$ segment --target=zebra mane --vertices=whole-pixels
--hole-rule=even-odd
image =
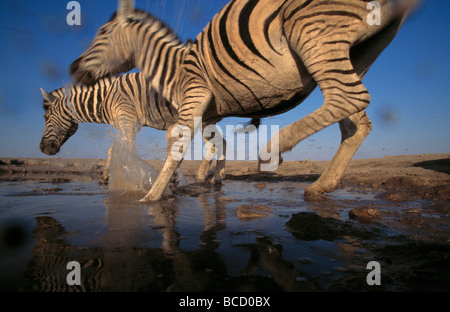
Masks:
[[[64,86],[54,90],[48,94],[53,98],[51,102],[44,99],[43,107],[47,111],[54,101],[55,100],[60,101],[65,99],[69,100],[64,102],[65,105],[69,105],[69,101],[72,95],[80,93],[89,92],[100,89],[105,88],[109,88],[112,84],[118,77],[105,77],[98,80],[95,84],[91,85],[85,85],[69,83]]]
[[[177,40],[181,42],[181,41],[175,31],[164,22],[158,18],[154,16],[148,12],[140,9],[135,9],[132,13],[127,15],[125,21],[131,24],[135,23],[138,24],[146,24],[151,25],[157,23],[159,24],[159,28],[163,28],[168,30],[168,34],[176,37]],[[115,11],[110,18],[109,22],[115,21],[118,17],[118,11]]]
[[[47,96],[44,95],[43,106],[44,110],[47,111],[48,111],[50,107],[55,101],[56,100],[61,100],[64,96],[64,87],[62,87],[54,90],[47,94]]]
[[[75,84],[69,83],[62,87],[54,90],[49,93],[57,98],[61,98],[65,96],[69,96],[71,94],[76,93],[87,92],[104,88],[109,88],[112,84],[117,78],[117,76],[109,77],[104,77],[97,80],[95,84],[91,85]]]
[[[73,87],[73,85],[69,84],[66,85],[60,88],[54,90],[49,93],[50,99],[48,99],[44,98],[43,105],[44,111],[48,111],[51,106],[57,104],[57,103],[61,103],[66,106],[68,101],[64,100],[69,98],[71,94],[71,90]]]

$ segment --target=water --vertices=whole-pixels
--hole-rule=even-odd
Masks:
[[[248,181],[226,180],[222,187],[206,187],[190,183],[188,188],[157,203],[142,203],[137,201],[146,193],[139,191],[111,190],[94,182],[76,182],[56,184],[33,182],[3,182],[0,189],[0,215],[2,236],[0,268],[0,284],[2,290],[75,291],[147,291],[263,290],[308,291],[326,290],[351,272],[358,272],[361,284],[365,284],[365,265],[374,257],[371,246],[381,239],[394,238],[396,233],[383,232],[378,224],[374,236],[361,236],[358,229],[332,239],[305,240],[297,237],[285,225],[298,212],[313,212],[325,219],[330,217],[348,223],[348,209],[380,202],[374,194],[360,194],[348,188],[336,191],[327,202],[304,203],[302,183],[284,182],[270,182],[264,183]],[[81,266],[81,285],[68,286],[66,280],[69,271],[65,268],[69,261],[78,261]],[[260,206],[272,208],[266,215],[252,218],[239,218],[237,212],[245,204],[256,209]],[[9,232],[19,239],[8,240]]]
[[[135,141],[128,138],[120,131],[118,131],[112,147],[110,153],[111,160],[109,176],[109,186],[111,189],[124,190],[139,190],[144,191],[150,189],[154,181],[156,180],[158,173],[154,168],[139,158],[137,152]]]
[[[148,163],[138,157],[136,146],[134,141],[126,138],[123,133],[119,131],[116,136],[115,140],[110,152],[111,159],[108,184],[110,190],[122,190],[147,192],[151,188],[159,173],[155,168]],[[180,169],[177,169],[171,183],[174,183],[178,186],[187,186],[187,181]],[[171,194],[170,187],[168,187],[165,194]]]

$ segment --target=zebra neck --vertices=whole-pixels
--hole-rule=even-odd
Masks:
[[[137,68],[142,71],[155,91],[160,92],[162,96],[172,101],[174,85],[178,76],[179,69],[190,47],[180,41],[176,35],[167,27],[159,25],[150,24],[143,27],[138,33],[133,29],[129,32],[130,42],[136,43],[135,51]]]
[[[103,86],[99,87],[98,84],[94,87],[89,88],[76,86],[72,87],[70,96],[66,98],[66,107],[76,122],[80,123],[84,122],[97,123],[107,123],[103,101],[110,86]]]

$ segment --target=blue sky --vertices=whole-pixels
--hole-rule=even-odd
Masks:
[[[431,153],[450,153],[450,80],[449,76],[450,34],[450,0],[428,0],[405,24],[398,35],[371,68],[364,81],[371,94],[372,102],[367,111],[374,125],[373,130],[358,152],[355,158],[373,158],[391,155]],[[98,28],[107,21],[117,7],[117,2],[109,0],[80,0],[82,26],[69,26],[66,21],[68,1],[44,0],[39,1],[23,0],[1,0],[0,5],[0,55],[0,157],[47,157],[40,152],[39,145],[44,128],[42,98],[39,88],[51,91],[70,82],[68,67],[85,49],[91,42]],[[228,1],[222,0],[207,1],[201,0],[136,0],[137,7],[148,11],[164,20],[182,39],[195,38],[208,22]],[[108,125],[82,124],[76,134],[66,142],[57,157],[92,158],[105,158],[109,147],[114,139],[115,130]],[[336,124],[302,142],[283,158],[293,160],[303,160],[309,158],[316,160],[330,160],[340,143],[340,131]],[[165,145],[164,132],[146,128],[138,134],[138,148],[140,156],[145,159],[164,157]],[[322,104],[323,98],[317,89],[309,98],[296,108],[284,114],[264,119],[262,124],[284,126],[312,112]],[[246,119],[230,118],[218,123],[225,129],[226,124],[246,123]]]

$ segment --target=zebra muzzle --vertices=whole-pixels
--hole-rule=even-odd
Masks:
[[[54,155],[58,153],[60,149],[60,147],[58,143],[54,142],[41,142],[40,147],[41,151],[45,154],[50,155]]]

